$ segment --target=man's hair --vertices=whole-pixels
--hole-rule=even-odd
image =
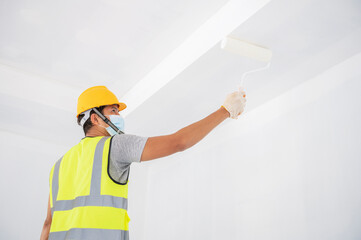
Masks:
[[[83,129],[85,136],[89,130],[93,125],[91,121],[91,116],[92,114],[96,114],[94,110],[91,110],[90,115],[89,113],[89,117],[85,122],[83,126]],[[80,125],[81,127],[80,123],[81,119],[85,116],[84,115],[83,113],[79,115],[77,121],[79,126]],[[96,109],[103,114],[104,114],[103,111],[106,106],[99,106],[101,107],[97,107]]]

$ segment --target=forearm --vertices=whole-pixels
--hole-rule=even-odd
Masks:
[[[51,222],[49,223],[50,222],[45,222],[43,226],[42,232],[40,238],[40,240],[48,240],[50,230]]]
[[[182,141],[183,149],[184,150],[191,147],[197,143],[201,140],[211,131],[218,125],[230,116],[228,111],[222,107],[203,119],[188,126],[184,128],[183,128],[177,132],[178,135]]]

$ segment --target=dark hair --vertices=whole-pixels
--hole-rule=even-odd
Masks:
[[[96,114],[94,110],[91,110],[89,117],[85,122],[83,126],[83,129],[85,136],[89,130],[93,127],[93,125],[91,121],[91,116],[92,114]],[[80,114],[77,119],[78,125],[82,126],[80,124],[81,119],[84,117],[84,114]],[[102,114],[104,114],[103,111],[106,106],[101,106],[96,108],[99,110]]]

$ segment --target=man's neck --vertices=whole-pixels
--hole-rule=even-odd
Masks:
[[[101,130],[103,129],[96,128],[93,128],[89,129],[89,130],[86,135],[86,137],[91,137],[106,136],[110,136],[108,132],[104,129],[104,131]]]

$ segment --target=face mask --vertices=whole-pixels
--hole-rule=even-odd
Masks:
[[[123,132],[124,132],[124,118],[120,115],[104,115],[110,117],[110,121],[120,130]],[[110,126],[106,128],[107,132],[112,136],[118,133]],[[99,126],[101,126],[100,124]]]

